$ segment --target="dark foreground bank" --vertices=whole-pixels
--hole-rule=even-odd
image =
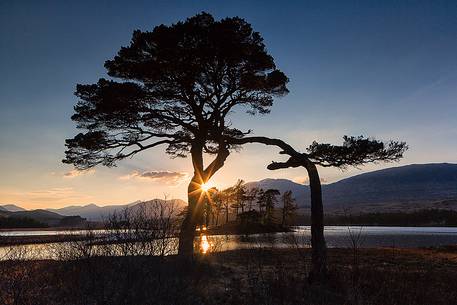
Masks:
[[[83,258],[69,261],[10,261],[0,262],[0,304],[197,304],[383,304],[415,304],[454,304],[457,299],[457,247],[428,249],[329,249],[329,260],[331,279],[326,286],[310,285],[306,280],[310,257],[309,249],[250,249],[208,254],[198,257],[193,265],[181,263],[176,256],[162,257],[148,257],[142,256]]]

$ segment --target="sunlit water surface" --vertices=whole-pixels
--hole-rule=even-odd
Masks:
[[[457,227],[384,227],[368,226],[364,227],[354,226],[326,226],[325,235],[328,247],[350,247],[355,242],[362,247],[427,247],[457,244]],[[195,247],[201,253],[218,252],[239,249],[266,247],[286,248],[291,247],[310,247],[310,226],[305,226],[294,227],[295,232],[282,233],[256,234],[247,236],[239,235],[209,235],[199,231],[195,241]],[[14,257],[24,259],[56,259],[63,258],[75,244],[65,243],[51,243],[4,247],[0,247],[0,260]],[[136,245],[130,254],[134,255],[146,251],[155,255],[168,255],[176,253],[177,240],[172,238],[166,241],[166,247],[160,246],[161,240],[151,246],[153,250],[141,248],[145,245]],[[85,230],[75,231],[51,230],[47,231],[31,230],[29,231],[6,231],[0,232],[0,237],[5,238],[15,236],[43,236],[69,234],[84,234]],[[119,245],[107,245],[103,246],[92,246],[90,256],[108,252],[113,255],[121,255],[126,253],[125,248]],[[103,230],[98,230],[94,233],[102,235],[108,233]],[[138,253],[134,252],[140,249]]]

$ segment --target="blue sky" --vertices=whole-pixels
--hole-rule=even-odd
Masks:
[[[276,101],[270,115],[253,118],[238,112],[234,115],[233,122],[240,127],[253,129],[256,134],[282,138],[298,148],[308,146],[313,139],[337,143],[344,134],[373,136],[383,139],[400,139],[408,142],[410,149],[400,164],[457,161],[457,1],[121,1],[12,1],[2,0],[0,4],[0,169],[0,202],[21,204],[30,207],[56,206],[94,202],[99,204],[120,203],[156,197],[166,193],[173,197],[185,198],[185,182],[141,179],[141,173],[148,171],[191,173],[190,160],[170,160],[160,148],[123,162],[115,169],[98,168],[85,175],[71,175],[72,168],[59,162],[64,156],[64,139],[74,136],[76,131],[70,118],[76,99],[73,95],[76,83],[91,83],[106,75],[103,66],[104,61],[111,58],[122,45],[128,45],[133,29],[149,30],[161,23],[170,24],[206,10],[217,18],[236,15],[245,18],[263,37],[278,66],[290,78],[289,95]],[[278,158],[275,150],[259,146],[249,146],[238,155],[231,155],[226,166],[213,178],[216,185],[225,186],[240,178],[255,180],[267,177],[287,178],[303,181],[305,173],[298,169],[270,172],[265,169],[266,164]],[[383,168],[389,164],[369,166],[342,172],[335,169],[323,169],[321,174],[326,183],[366,171]]]

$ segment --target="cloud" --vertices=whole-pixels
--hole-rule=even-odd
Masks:
[[[70,171],[63,174],[63,177],[66,178],[74,178],[83,175],[91,175],[95,173],[95,169],[83,170],[84,171],[80,170],[74,169]]]
[[[54,195],[67,194],[72,192],[73,190],[73,188],[69,187],[57,187],[49,189],[32,191],[27,194],[32,195],[38,195],[49,194]]]
[[[138,171],[134,171],[129,174],[120,177],[121,180],[129,180],[136,179],[146,181],[163,182],[161,183],[176,185],[181,183],[188,178],[188,173],[183,172],[161,171],[146,171],[142,172]]]
[[[73,188],[69,187],[56,187],[54,188],[31,191],[24,194],[27,201],[44,201],[55,202],[80,201],[85,201],[91,199],[91,196],[86,195],[76,192]]]

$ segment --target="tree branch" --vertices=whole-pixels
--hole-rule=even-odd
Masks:
[[[252,136],[254,137],[232,138],[234,137],[226,138],[225,140],[227,144],[241,145],[249,143],[258,143],[271,146],[276,146],[282,149],[284,153],[289,155],[293,157],[300,158],[307,157],[307,155],[302,153],[297,152],[292,146],[279,139],[265,137],[259,136]]]

